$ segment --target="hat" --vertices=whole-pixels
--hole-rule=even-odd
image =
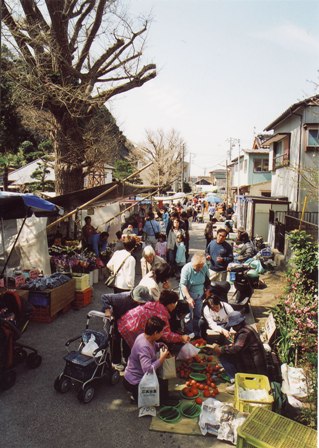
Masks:
[[[227,322],[226,328],[230,328],[239,324],[245,321],[245,315],[244,315],[239,311],[234,311],[230,313],[229,312],[228,319],[228,324]]]
[[[153,300],[152,296],[151,296],[147,287],[140,285],[139,285],[135,287],[132,292],[132,297],[135,302],[141,303],[145,303]]]

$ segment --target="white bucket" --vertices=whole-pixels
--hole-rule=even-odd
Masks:
[[[93,272],[93,282],[94,284],[99,282],[99,269],[95,269]]]
[[[92,286],[93,286],[94,280],[94,271],[90,271],[89,274],[89,285]]]

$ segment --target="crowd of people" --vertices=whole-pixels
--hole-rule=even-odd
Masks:
[[[158,368],[170,354],[177,354],[183,345],[193,338],[203,338],[209,342],[218,344],[215,352],[232,383],[237,371],[262,374],[266,374],[266,365],[262,346],[258,334],[245,323],[245,315],[233,309],[211,286],[211,281],[226,281],[227,267],[234,260],[233,247],[226,239],[233,228],[232,218],[234,211],[231,205],[221,204],[217,206],[196,199],[168,207],[164,206],[155,210],[142,207],[138,211],[117,234],[118,241],[113,249],[113,253],[106,267],[116,275],[113,293],[107,293],[102,295],[103,313],[114,318],[114,331],[112,347],[112,361],[115,368],[124,371],[124,386],[132,395],[132,400],[137,400],[138,385],[145,373]],[[201,213],[209,219],[205,229],[206,247],[189,257],[190,227],[192,222],[197,222]],[[82,236],[83,244],[94,245],[100,250],[98,245],[104,243],[103,232],[96,244],[98,233],[92,225],[90,217],[87,217]],[[248,234],[242,229],[238,229],[237,239],[242,245],[239,257],[245,258],[251,256]],[[171,400],[168,394],[167,382],[161,381],[161,404],[166,404]],[[142,277],[138,285],[135,285],[137,263],[140,263]],[[137,256],[138,238],[142,240],[143,249],[140,257]],[[214,236],[214,225],[217,221],[227,224],[217,230]],[[179,284],[178,291],[172,290],[171,283],[173,277]],[[155,353],[162,347],[160,357]]]

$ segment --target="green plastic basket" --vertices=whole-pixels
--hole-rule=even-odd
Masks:
[[[181,418],[181,412],[177,407],[169,406],[164,406],[158,411],[157,416],[163,421],[167,423],[174,423],[178,422]],[[175,416],[170,418],[165,417],[165,413],[169,412],[167,411],[171,411],[171,413],[175,412]]]
[[[205,374],[199,373],[192,373],[188,376],[198,382],[201,382],[206,380],[207,378]]]
[[[201,410],[201,406],[197,404],[194,402],[186,402],[188,403],[183,403],[180,407],[181,413],[184,417],[192,419],[197,418],[200,414]],[[188,414],[188,410],[194,411],[192,413],[192,415]]]
[[[191,365],[190,363],[190,368],[195,371],[202,371],[206,369],[206,365],[204,364],[196,363],[192,363]]]
[[[317,448],[317,431],[275,413],[267,409],[260,407],[256,407],[243,424],[237,430],[237,448]]]

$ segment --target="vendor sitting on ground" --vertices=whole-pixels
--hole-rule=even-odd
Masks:
[[[247,232],[241,232],[239,241],[242,245],[239,250],[237,258],[238,261],[243,262],[254,256],[256,252],[255,251],[254,245],[252,241],[251,241]]]
[[[228,319],[227,329],[231,328],[236,332],[233,344],[225,345],[221,347],[217,346],[214,349],[215,354],[219,357],[220,362],[224,368],[232,383],[234,382],[235,374],[239,372],[242,372],[250,374],[256,374],[267,375],[267,371],[265,351],[261,340],[255,329],[251,326],[246,324],[245,319],[245,315],[238,311],[234,311],[228,315]],[[234,389],[234,385],[226,388],[227,392],[233,393]]]
[[[230,338],[230,332],[225,328],[228,323],[228,315],[234,311],[231,305],[226,302],[221,301],[220,297],[216,295],[208,295],[208,297],[203,301],[202,316],[199,322],[200,331],[201,337],[209,343],[216,343],[220,345],[230,344],[229,336]],[[210,294],[208,288],[208,294]]]
[[[157,370],[163,363],[165,359],[169,356],[169,352],[166,346],[162,343],[158,343],[157,341],[162,338],[164,329],[166,325],[165,321],[156,316],[152,316],[146,320],[144,332],[137,336],[128,360],[128,364],[125,370],[123,382],[124,387],[132,394],[131,399],[133,401],[138,402],[138,391],[139,385],[145,373],[151,373],[153,369]],[[160,386],[160,405],[168,404],[168,381],[158,378]],[[156,355],[160,349],[159,357]]]

